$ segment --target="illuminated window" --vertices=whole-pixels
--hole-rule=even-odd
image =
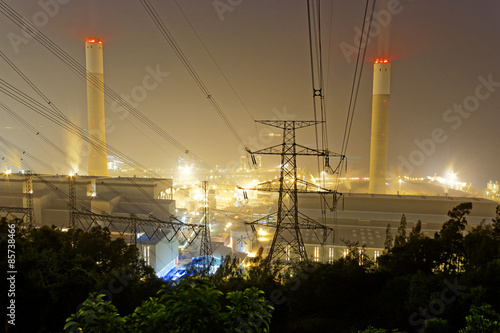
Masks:
[[[329,248],[329,263],[333,263],[334,259],[334,248]]]
[[[348,254],[349,254],[349,250],[348,249],[344,249],[343,252],[343,257],[346,258],[347,258]]]
[[[320,253],[319,249],[320,251],[319,247],[314,247],[314,261],[317,262],[319,261],[319,251]]]
[[[146,264],[149,265],[150,265],[150,248],[149,246],[145,246],[143,249],[144,253],[143,254],[143,258]]]
[[[374,260],[377,261],[377,260],[380,255],[380,251],[374,251]]]

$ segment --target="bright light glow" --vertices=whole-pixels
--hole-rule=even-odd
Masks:
[[[458,180],[457,173],[453,171],[451,169],[446,172],[446,176],[444,177],[436,176],[430,177],[426,177],[432,182],[436,182],[441,185],[445,186],[447,188],[458,190],[462,190],[467,187],[467,183],[465,182],[461,182]]]
[[[180,170],[182,175],[184,176],[188,176],[192,174],[192,167],[188,166],[179,166],[179,170]]]
[[[268,235],[268,232],[265,230],[261,228],[257,231],[257,234],[260,236],[264,236]]]
[[[448,170],[446,174],[446,178],[450,183],[454,183],[455,182],[457,178],[457,174],[451,170]]]
[[[88,39],[87,37],[86,43],[96,43],[103,44],[101,39],[93,37],[89,37]]]
[[[375,62],[375,64],[382,63],[389,63],[389,60],[386,58],[377,58]]]
[[[5,175],[10,175],[12,173],[11,169],[9,169],[5,171]]]

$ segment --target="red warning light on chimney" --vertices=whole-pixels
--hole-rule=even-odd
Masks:
[[[386,58],[379,58],[375,60],[375,64],[382,63],[389,63],[389,60]]]
[[[101,39],[92,37],[88,37],[90,38],[87,38],[86,43],[96,43],[103,44]]]

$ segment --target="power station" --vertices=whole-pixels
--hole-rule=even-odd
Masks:
[[[388,131],[389,108],[390,86],[390,74],[391,68],[388,59],[377,59],[374,64],[373,87],[372,116],[371,136],[370,159],[370,168],[369,193],[376,194],[386,194],[386,182]]]
[[[85,44],[86,48],[87,91],[88,127],[89,140],[88,143],[88,175],[93,176],[108,176],[107,154],[106,150],[105,127],[104,87],[103,72],[103,44],[101,39],[91,37],[87,39]]]
[[[256,256],[261,246],[268,256],[266,266],[272,262],[295,263],[303,261],[331,262],[345,254],[348,249],[337,240],[350,240],[366,247],[368,255],[377,258],[384,249],[384,236],[388,223],[397,226],[404,212],[410,227],[421,221],[422,232],[430,237],[440,229],[448,211],[460,203],[472,201],[475,209],[468,218],[469,229],[494,216],[497,203],[446,185],[445,190],[433,180],[404,177],[387,179],[389,109],[391,65],[388,59],[378,58],[374,64],[369,178],[343,178],[323,170],[317,178],[297,166],[296,157],[310,155],[328,158],[333,156],[331,151],[298,145],[295,140],[295,129],[321,124],[327,121],[264,120],[259,122],[282,130],[283,143],[250,152],[253,166],[249,167],[245,156],[239,169],[219,168],[198,169],[180,164],[178,170],[157,170],[159,176],[137,178],[135,174],[146,170],[133,165],[108,172],[105,113],[105,92],[114,99],[115,93],[103,83],[103,41],[92,36],[85,41],[86,68],[78,67],[78,72],[87,79],[88,136],[78,136],[88,142],[88,175],[43,175],[22,170],[21,159],[9,163],[18,165],[19,172],[14,175],[8,167],[0,177],[0,216],[29,220],[29,226],[54,225],[62,229],[81,227],[87,230],[96,225],[107,227],[115,236],[129,239],[129,243],[140,247],[144,260],[163,276],[185,259],[209,255],[220,258],[230,254],[243,260]],[[282,159],[278,168],[264,169],[254,154],[280,155]],[[321,201],[306,198],[305,193],[335,194],[329,202],[324,195]],[[490,183],[487,193],[500,198],[498,184]],[[322,87],[314,82],[314,98],[322,99]],[[203,181],[203,194],[191,170],[195,170]],[[190,248],[199,233],[202,239],[198,249]],[[172,181],[174,175],[182,180],[176,184]],[[109,145],[109,151],[114,155],[115,148]]]

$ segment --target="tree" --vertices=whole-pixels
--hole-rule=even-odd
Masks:
[[[467,224],[466,216],[470,213],[472,206],[472,202],[466,202],[458,205],[448,212],[449,220],[444,223],[438,237],[442,248],[441,255],[441,262],[443,265],[443,269],[448,272],[455,271],[459,271],[460,269],[459,265],[463,256],[463,246],[462,242],[463,236],[463,232]]]
[[[425,236],[421,233],[422,223],[420,219],[419,219],[412,229],[409,235],[408,239],[421,238]]]
[[[235,291],[227,293],[225,301],[227,305],[223,307],[221,302],[223,293],[216,288],[207,277],[187,277],[177,284],[164,286],[159,290],[156,296],[142,302],[131,315],[124,317],[119,316],[114,306],[103,300],[104,295],[96,296],[92,295],[83,303],[83,307],[75,314],[70,316],[65,327],[73,332],[108,332],[106,325],[101,322],[106,319],[117,328],[109,332],[153,333],[158,332],[194,333],[221,332],[268,332],[272,314],[273,307],[267,304],[264,296],[264,292],[256,288],[248,288],[243,291]],[[100,324],[104,330],[96,329]]]
[[[496,236],[496,237],[500,238],[500,205],[497,205],[496,210],[496,214],[495,218],[492,219],[493,223],[493,229]]]
[[[67,319],[64,328],[65,332],[89,332],[112,333],[118,333],[125,332],[124,325],[126,320],[118,314],[116,307],[109,302],[104,300],[105,294],[97,295],[93,292],[84,302],[78,311]]]
[[[483,222],[478,227],[474,228],[463,238],[462,243],[465,262],[467,270],[473,270],[480,271],[492,260],[500,257],[500,237],[496,237],[494,229],[491,225],[487,225]]]
[[[484,304],[479,307],[472,305],[470,310],[470,314],[466,317],[466,321],[467,325],[464,329],[460,329],[459,333],[496,333],[500,332],[500,315],[488,304]]]
[[[407,220],[405,214],[403,214],[400,222],[400,226],[398,228],[397,234],[395,238],[394,245],[394,247],[398,247],[404,245],[406,241],[406,232]]]
[[[223,314],[223,319],[225,323],[226,332],[268,332],[272,314],[273,307],[267,304],[264,296],[264,292],[254,287],[241,291],[235,291],[227,293],[227,300],[229,300],[231,304],[226,306],[229,312]]]
[[[379,328],[375,328],[371,326],[370,326],[365,329],[366,330],[358,331],[358,333],[399,333],[400,331],[396,329],[390,330]]]
[[[31,230],[21,229],[16,234],[16,267],[18,272],[16,279],[16,311],[20,318],[31,318],[16,322],[16,328],[23,332],[57,332],[64,326],[65,320],[88,297],[89,293],[107,290],[113,297],[113,305],[122,313],[131,313],[142,300],[154,295],[163,282],[157,278],[152,268],[145,265],[136,248],[127,244],[122,238],[112,239],[109,230],[98,227],[87,232],[80,230],[63,231],[54,227],[45,226]],[[0,267],[7,271],[7,256],[0,258]],[[7,220],[1,220],[0,228],[3,228]],[[2,247],[6,239],[1,239]]]
[[[442,318],[434,318],[430,319],[425,320],[425,328],[423,332],[426,333],[444,333],[453,332],[447,320]]]
[[[391,231],[391,225],[389,222],[386,229],[386,236],[384,244],[384,247],[385,251],[390,251],[393,245],[393,237]]]

